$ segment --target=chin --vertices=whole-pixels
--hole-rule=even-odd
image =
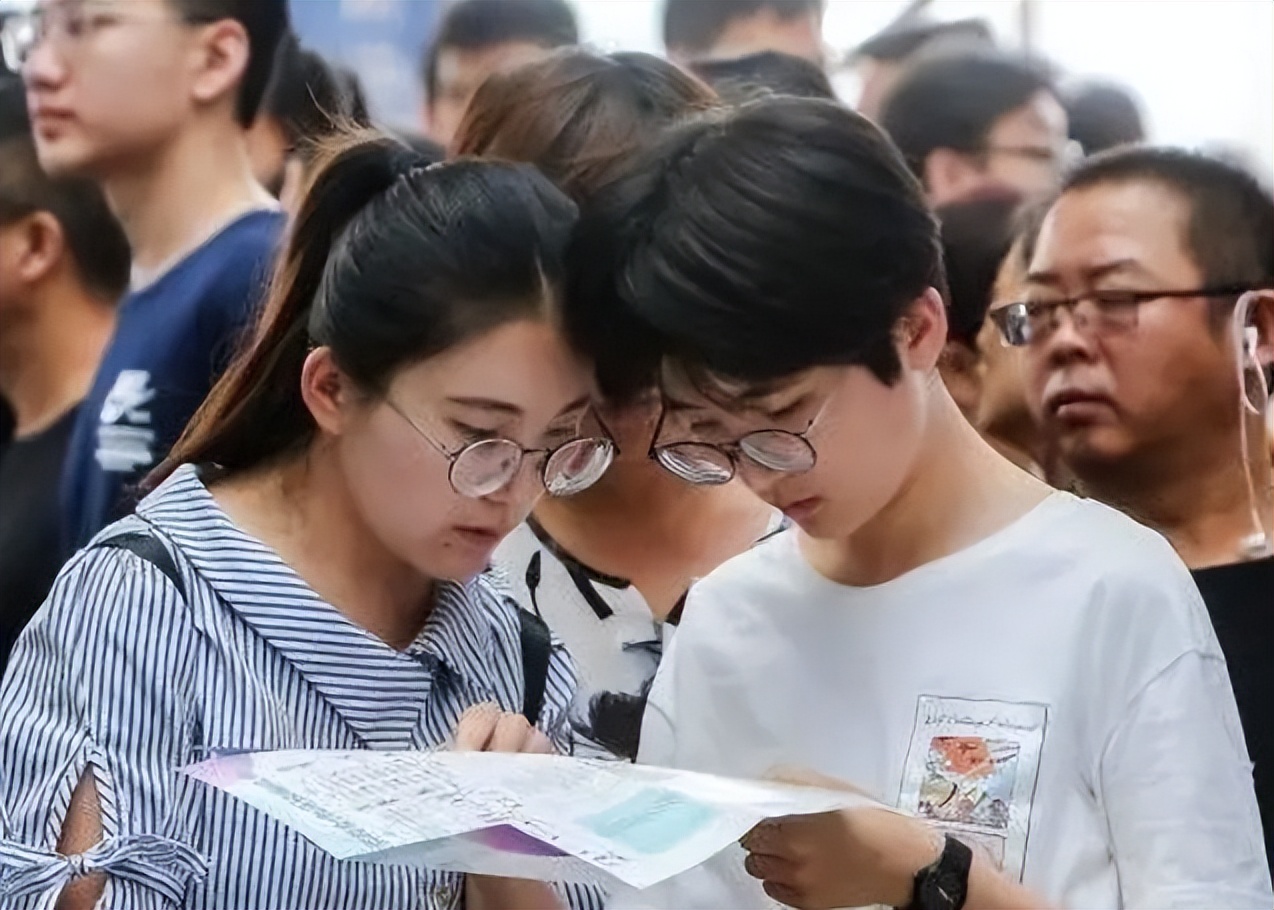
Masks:
[[[52,177],[92,177],[94,173],[95,155],[81,143],[73,139],[65,139],[49,142],[43,141],[38,144],[38,158],[42,169]]]
[[[462,584],[468,582],[486,570],[491,564],[492,551],[483,556],[454,553],[436,554],[426,563],[418,563],[418,567],[422,573],[432,578],[457,582]]]

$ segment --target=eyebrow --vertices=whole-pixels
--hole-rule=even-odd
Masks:
[[[518,405],[505,401],[481,397],[452,396],[447,398],[448,402],[459,406],[492,412],[511,417],[521,417],[525,415],[525,411]],[[587,406],[591,400],[587,394],[578,398],[565,406],[554,416],[554,420]]]

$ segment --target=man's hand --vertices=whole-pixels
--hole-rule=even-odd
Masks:
[[[802,910],[824,910],[880,904],[904,907],[912,901],[915,873],[935,861],[942,851],[942,838],[925,823],[883,808],[866,806],[818,815],[772,819],[761,823],[740,841],[748,854],[744,869],[762,882],[767,895],[784,904]],[[805,772],[774,775],[784,782],[861,792],[843,782]]]

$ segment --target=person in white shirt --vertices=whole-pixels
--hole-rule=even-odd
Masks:
[[[677,128],[585,215],[577,239],[578,287],[609,293],[627,338],[651,337],[666,353],[661,375],[667,413],[653,452],[665,468],[693,483],[722,483],[736,475],[800,527],[730,561],[690,591],[685,620],[654,681],[638,761],[750,778],[790,765],[852,783],[905,815],[865,810],[763,823],[732,851],[640,897],[650,907],[838,907],[878,904],[947,910],[1055,904],[1081,908],[1268,907],[1273,903],[1248,759],[1224,660],[1191,577],[1165,540],[1110,509],[1053,490],[996,454],[962,417],[936,372],[947,331],[937,230],[918,184],[883,135],[861,116],[827,102],[774,98]]]

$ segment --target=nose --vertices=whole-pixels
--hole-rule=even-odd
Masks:
[[[1061,309],[1054,312],[1054,323],[1048,338],[1043,343],[1043,356],[1049,367],[1062,367],[1077,362],[1096,360],[1097,346],[1091,321],[1091,314],[1084,312],[1084,307],[1075,309]],[[1032,360],[1037,356],[1033,350]]]
[[[65,61],[55,46],[55,42],[46,39],[36,42],[29,52],[23,64],[22,75],[29,93],[36,95],[58,89],[65,83],[68,71]]]

